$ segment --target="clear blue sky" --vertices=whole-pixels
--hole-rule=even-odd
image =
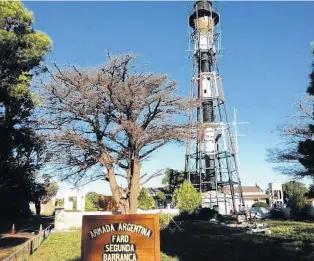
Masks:
[[[239,131],[248,136],[239,138],[242,183],[248,185],[258,184],[265,189],[268,182],[283,182],[288,178],[273,172],[271,164],[265,162],[266,149],[275,146],[279,138],[272,133],[280,123],[284,123],[288,115],[293,112],[293,105],[304,93],[307,87],[311,61],[310,42],[314,41],[314,2],[219,2],[221,17],[223,56],[220,60],[220,71],[222,76],[230,118],[234,106],[239,110],[238,121],[246,121],[250,123],[239,127]],[[192,2],[24,2],[25,6],[35,13],[35,28],[48,34],[53,39],[53,51],[47,58],[61,64],[74,63],[84,66],[94,66],[103,63],[105,58],[105,51],[108,47],[115,54],[131,51],[141,55],[141,61],[148,62],[149,71],[171,74],[171,78],[178,81],[181,94],[188,95],[191,74],[192,60],[186,58],[188,46],[187,28],[187,18]],[[165,167],[184,169],[184,147],[167,146],[154,154],[152,160],[144,164],[143,171],[150,173]],[[87,189],[109,194],[109,187],[102,181],[90,185]],[[160,179],[152,181],[149,185],[157,187],[160,183]]]

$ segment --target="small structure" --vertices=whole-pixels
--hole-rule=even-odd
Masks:
[[[257,233],[271,234],[271,230],[268,225],[269,224],[263,223],[257,223],[252,226],[254,227],[249,228],[249,231],[248,229],[247,234],[259,234]]]
[[[279,207],[283,205],[284,203],[283,194],[282,183],[269,183],[269,191],[270,199],[269,201],[270,207]]]
[[[155,203],[155,209],[159,209],[172,208],[174,207],[172,203],[172,194],[170,194],[165,188],[159,187],[161,188],[148,188],[148,190],[150,194],[154,199]],[[161,192],[162,193],[165,195],[165,200],[161,200],[158,196]]]
[[[64,199],[64,209],[67,210],[71,210],[84,211],[85,209],[85,198],[86,192],[81,188],[72,188],[67,191],[66,191]]]

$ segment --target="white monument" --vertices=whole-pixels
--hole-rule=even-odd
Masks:
[[[85,211],[85,198],[86,192],[81,188],[71,188],[65,192],[64,201],[64,209],[67,210],[73,210],[73,201],[68,200],[71,198],[75,198],[76,200],[76,209],[74,210],[81,211]]]
[[[272,207],[276,206],[275,205],[279,207],[279,206],[283,206],[284,202],[283,196],[282,183],[269,183],[270,199],[270,206]]]

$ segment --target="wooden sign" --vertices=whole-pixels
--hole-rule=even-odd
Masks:
[[[83,215],[82,238],[82,244],[81,261],[160,261],[159,223],[159,214],[134,214],[130,215]]]

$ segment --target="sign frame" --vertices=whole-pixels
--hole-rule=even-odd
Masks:
[[[89,254],[92,250],[90,244],[87,244],[87,240],[91,240],[90,237],[90,231],[92,227],[90,225],[95,219],[97,223],[102,220],[104,225],[115,223],[121,223],[125,222],[137,224],[141,225],[141,220],[145,220],[149,219],[153,221],[153,226],[152,230],[153,232],[152,236],[154,251],[154,261],[161,261],[160,250],[160,242],[159,219],[159,214],[129,214],[125,215],[119,214],[117,215],[83,215],[82,220],[82,227],[81,250],[81,261],[93,261],[87,259]],[[128,235],[133,232],[124,232]],[[105,245],[111,242],[104,242]],[[110,232],[110,235],[114,234],[114,232]]]

